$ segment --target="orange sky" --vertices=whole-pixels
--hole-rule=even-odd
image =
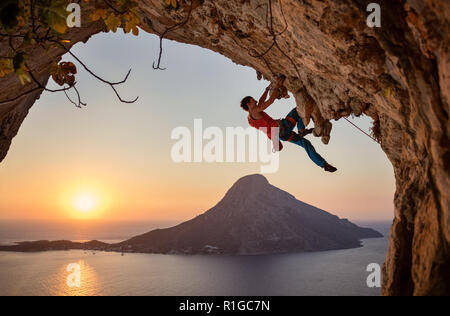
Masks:
[[[181,125],[192,128],[194,119],[201,117],[208,126],[246,126],[246,115],[239,107],[240,98],[249,94],[258,97],[267,83],[257,81],[253,70],[236,65],[219,55],[194,47],[167,42],[165,60],[169,70],[157,73],[150,68],[159,43],[155,37],[146,34],[135,38],[102,34],[95,37],[86,45],[78,45],[75,51],[107,78],[118,78],[131,66],[134,70],[129,82],[120,89],[124,96],[140,96],[139,103],[131,105],[119,104],[109,89],[83,73],[78,76],[79,88],[88,104],[87,109],[77,110],[61,95],[45,93],[31,110],[12,146],[9,155],[0,166],[0,219],[56,219],[161,220],[187,220],[214,206],[239,177],[259,172],[259,164],[176,164],[171,160],[170,151],[175,141],[170,139],[172,129]],[[343,121],[334,123],[331,145],[325,146],[316,138],[311,138],[318,151],[339,168],[339,173],[332,175],[325,173],[311,162],[301,148],[288,144],[281,154],[281,166],[276,174],[266,175],[270,182],[300,199],[337,215],[355,220],[370,219],[391,219],[393,215],[394,178],[392,167],[378,145]],[[296,105],[292,99],[276,103],[267,112],[276,118],[285,115]],[[79,212],[79,204],[95,204],[90,212]],[[368,118],[354,121],[367,130],[370,124]]]

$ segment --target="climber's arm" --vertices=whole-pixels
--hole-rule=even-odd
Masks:
[[[279,93],[278,89],[275,90],[267,101],[266,102],[267,96],[270,90],[270,86],[269,86],[264,93],[258,103],[258,105],[255,109],[255,111],[260,112],[264,111],[266,109],[272,105],[277,98]]]
[[[271,86],[267,87],[265,91],[259,100],[258,105],[259,106],[265,103],[269,92],[270,91],[270,87]]]

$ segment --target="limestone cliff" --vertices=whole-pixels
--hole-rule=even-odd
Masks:
[[[195,0],[189,21],[166,36],[171,39],[200,46],[220,53],[237,63],[252,67],[269,79],[274,72],[287,75],[287,86],[296,98],[299,112],[306,121],[313,120],[317,128],[316,135],[328,143],[332,126],[330,121],[351,115],[368,115],[375,120],[382,149],[393,164],[397,185],[395,200],[395,219],[391,233],[391,242],[384,269],[383,294],[390,295],[450,294],[450,192],[450,125],[448,120],[450,93],[449,66],[450,2],[446,0],[377,0],[382,9],[382,28],[369,28],[366,23],[368,3],[376,1],[350,0]],[[139,9],[145,31],[158,34],[185,19],[191,7],[188,0],[177,10],[167,10],[163,0],[139,0]],[[40,95],[36,93],[5,105],[0,105],[0,159],[3,159],[28,110]],[[64,53],[55,49],[48,54],[36,47],[30,66],[43,83],[48,80],[50,62]],[[102,23],[89,23],[87,17],[91,9],[90,5],[83,5],[83,28],[70,30],[69,37],[72,43],[85,40],[102,30]],[[12,75],[0,80],[0,100],[12,98],[33,87],[23,87]],[[0,54],[7,48],[6,43],[0,43]],[[275,43],[271,34],[277,34]]]

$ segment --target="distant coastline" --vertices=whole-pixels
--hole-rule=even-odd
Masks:
[[[26,232],[35,240],[25,241],[14,237],[20,235],[18,228],[28,227],[28,225],[32,221],[19,221],[0,221],[0,227],[8,223],[11,230],[15,230],[14,235],[8,235],[3,229],[0,233],[0,251],[5,252],[35,252],[58,251],[74,250],[101,251],[121,253],[135,253],[135,251],[118,247],[114,247],[114,245],[120,244],[121,240],[111,240],[107,239],[103,240],[82,241],[60,240],[51,241],[42,239],[42,232],[47,228],[59,225],[57,222],[45,221],[39,221],[37,226],[41,225],[44,227],[38,227],[34,233]],[[360,221],[355,221],[358,225],[368,227],[380,232],[383,236],[387,236],[392,222],[387,220],[362,220]],[[119,234],[130,234],[123,239],[127,240],[138,234],[141,226],[146,224],[140,225],[136,222],[131,222],[121,224],[126,228]],[[114,228],[121,230],[120,222],[108,222],[100,225],[105,229],[112,225]],[[148,227],[156,226],[162,222],[149,222]],[[99,234],[95,231],[93,232],[86,232],[87,236],[90,234]],[[129,226],[136,227],[135,231],[129,230]],[[210,254],[212,249],[204,251],[205,254]],[[107,232],[101,232],[106,236],[112,236]],[[15,226],[10,223],[15,222]],[[169,221],[161,223],[170,223]]]
[[[239,254],[227,253],[221,253],[216,247],[206,245],[202,251],[177,251],[163,252],[138,250],[131,248],[121,246],[121,244],[110,244],[95,240],[83,243],[65,240],[57,241],[51,241],[43,240],[41,241],[32,241],[18,242],[13,245],[0,245],[0,252],[12,252],[33,253],[55,251],[62,251],[77,250],[90,251],[105,252],[126,253],[159,254],[186,255],[237,255]],[[261,253],[258,255],[279,254],[310,252],[318,252],[334,250],[340,250],[360,248],[364,247],[362,243],[358,246],[352,246],[333,249],[328,249],[309,251],[295,251],[293,252],[283,251],[271,253]],[[378,237],[371,237],[363,238],[359,241],[366,239],[381,238],[386,237],[380,234],[381,235]]]

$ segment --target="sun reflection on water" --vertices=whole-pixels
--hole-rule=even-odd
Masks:
[[[78,262],[73,262],[79,265],[80,269],[80,276],[81,280],[80,287],[72,286],[74,287],[69,286],[67,280],[71,273],[67,271],[67,265],[65,265],[59,270],[57,280],[59,287],[55,291],[53,295],[62,296],[90,296],[101,295],[100,291],[101,287],[98,275],[94,268],[85,261],[80,259]]]

